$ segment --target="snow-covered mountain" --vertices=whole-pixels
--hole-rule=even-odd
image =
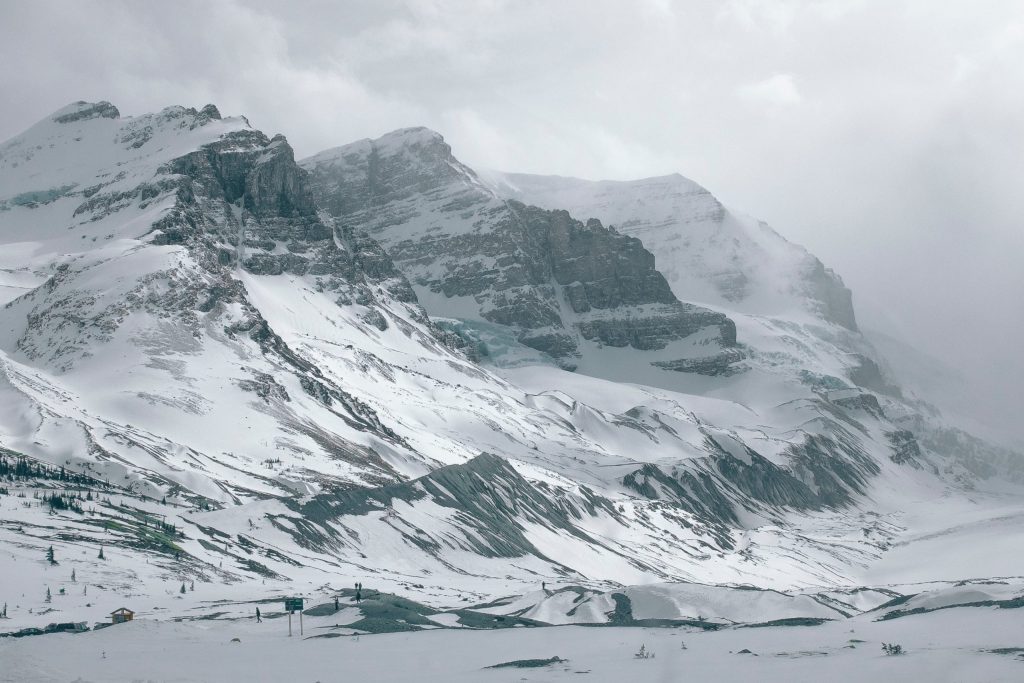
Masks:
[[[857,330],[849,292],[816,259],[756,223],[740,220],[682,179],[615,186],[511,176],[483,181],[433,131],[411,129],[333,149],[296,164],[286,138],[254,131],[243,117],[223,118],[213,105],[124,118],[110,103],[69,105],[0,147],[0,542],[0,573],[19,594],[44,596],[37,572],[47,547],[112,596],[144,595],[180,612],[163,587],[195,581],[205,600],[222,589],[300,592],[364,577],[434,604],[523,593],[543,580],[606,590],[612,586],[682,580],[786,589],[855,585],[900,537],[902,515],[1008,471],[1014,455],[991,461],[983,441],[967,458],[933,438],[943,423],[886,379],[882,360]],[[521,202],[500,190],[514,184]]]
[[[634,357],[661,364],[697,357],[713,359],[733,358],[736,326],[724,315],[678,301],[662,274],[654,266],[654,257],[639,241],[606,229],[598,220],[582,223],[563,210],[543,210],[501,198],[480,182],[474,172],[456,159],[440,134],[420,128],[400,130],[376,140],[365,140],[323,152],[301,163],[311,174],[317,200],[336,219],[379,240],[413,284],[421,301],[431,315],[459,319],[462,325],[486,324],[470,333],[487,336],[496,324],[512,332],[517,343],[543,353],[568,368],[585,368],[593,374],[615,363],[632,365]]]
[[[930,398],[936,394],[930,388],[936,369],[919,370],[925,357],[911,349],[902,350],[884,337],[865,338],[858,329],[852,295],[839,276],[799,245],[789,242],[764,222],[739,214],[720,203],[706,188],[678,174],[632,181],[592,181],[575,178],[484,171],[479,175],[499,196],[548,208],[563,207],[576,217],[594,217],[620,232],[640,239],[654,253],[659,271],[664,273],[676,297],[726,313],[737,324],[739,344],[748,360],[732,368],[797,379],[817,390],[857,385],[876,394],[889,417],[904,426],[935,451],[958,461],[973,472],[990,478],[996,472],[1024,481],[1021,459],[1006,448],[974,437],[953,425],[971,421],[948,419],[916,395]],[[879,353],[877,342],[883,342],[888,354]],[[900,377],[910,378],[910,384],[901,384]]]

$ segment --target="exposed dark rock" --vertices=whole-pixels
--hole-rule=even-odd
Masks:
[[[96,103],[88,103],[80,100],[73,105],[74,109],[64,114],[54,117],[54,121],[62,124],[96,118],[119,118],[120,114],[117,108],[107,101],[103,101]]]
[[[811,434],[801,443],[787,448],[793,474],[814,487],[817,499],[825,506],[836,507],[849,504],[855,494],[864,494],[868,479],[880,472],[878,464],[851,439],[847,439],[840,430],[833,437]]]
[[[819,313],[824,319],[842,326],[852,331],[858,330],[852,299],[852,293],[844,284],[841,278],[832,270],[824,266],[817,258],[809,257],[803,275],[808,294],[817,305]]]
[[[867,356],[856,354],[855,359],[858,363],[848,371],[850,379],[859,386],[883,394],[901,397],[901,392],[899,387],[887,380],[883,374],[882,370],[876,362]]]
[[[262,399],[267,400],[274,399],[288,402],[290,398],[285,387],[278,383],[272,375],[260,372],[254,372],[254,379],[243,379],[238,381],[239,386],[244,390],[254,392]]]
[[[705,522],[718,543],[724,548],[732,548],[734,544],[725,526],[738,523],[733,501],[722,492],[720,483],[715,481],[706,471],[683,468],[671,476],[655,465],[648,463],[622,478],[623,485],[643,496],[653,500],[667,500],[679,505]]]
[[[912,432],[905,430],[899,430],[897,431],[887,432],[886,435],[892,446],[893,453],[890,457],[893,462],[899,464],[909,464],[919,469],[921,468],[920,461],[922,453],[916,438]]]
[[[740,349],[727,349],[722,352],[712,356],[693,358],[687,358],[670,361],[656,362],[652,364],[668,370],[680,372],[692,373],[710,376],[729,376],[743,371],[743,367],[737,365],[746,357]]]
[[[818,626],[828,622],[833,621],[832,619],[816,617],[793,617],[789,618],[783,618],[770,621],[743,625],[747,628],[776,627],[779,626]]]
[[[428,498],[435,504],[455,510],[454,514],[466,531],[457,546],[446,536],[435,537],[427,530],[418,530],[404,525],[399,529],[408,542],[434,555],[444,554],[445,548],[455,547],[468,549],[486,557],[517,557],[530,554],[543,558],[543,554],[525,537],[521,521],[531,521],[555,529],[560,529],[594,543],[599,542],[585,535],[573,522],[600,509],[613,516],[618,516],[609,500],[589,494],[574,498],[556,496],[542,483],[529,482],[498,456],[483,454],[463,464],[442,467],[416,480],[377,488],[358,488],[317,495],[307,503],[289,503],[307,522],[328,529],[330,523],[347,515],[361,515],[390,508],[395,501],[411,502]]]
[[[376,309],[372,309],[360,316],[363,321],[381,331],[386,331],[388,328],[388,324],[386,319],[380,311]]]
[[[538,668],[569,661],[556,656],[546,659],[527,659],[515,660],[492,665],[486,668],[494,669],[501,668]]]
[[[806,483],[751,450],[747,449],[750,463],[744,462],[723,451],[715,459],[715,467],[725,480],[731,483],[746,496],[772,506],[783,506],[804,509],[821,507],[824,503]]]
[[[207,104],[200,110],[200,114],[209,118],[219,120],[222,118],[218,108],[212,104]]]
[[[862,411],[880,419],[885,419],[885,414],[875,395],[867,392],[860,392],[853,395],[833,399],[832,403],[850,411]]]

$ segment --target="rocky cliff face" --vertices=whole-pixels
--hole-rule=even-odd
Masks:
[[[680,300],[697,301],[747,313],[778,315],[800,310],[856,332],[857,329],[851,294],[837,275],[804,249],[787,241],[765,224],[730,211],[702,186],[677,174],[632,181],[592,181],[573,178],[490,172],[483,175],[499,195],[548,208],[563,208],[579,218],[595,217],[625,234],[639,238],[659,258],[659,265]]]
[[[331,219],[318,213],[305,171],[296,165],[291,147],[282,135],[269,139],[261,131],[241,130],[170,162],[168,171],[183,177],[178,213],[158,225],[157,243],[205,243],[208,253],[216,253],[220,265],[235,265],[255,274],[313,276],[320,288],[336,293],[343,305],[356,301],[365,306],[374,301],[370,286],[382,286],[399,301],[415,304],[415,297],[408,283],[376,242],[347,228],[337,228]]]
[[[704,339],[705,350],[733,346],[736,341],[735,325],[725,315],[679,302],[641,241],[607,228],[596,219],[581,223],[564,210],[547,210],[499,198],[479,181],[474,172],[453,157],[450,148],[439,135],[425,129],[409,129],[324,152],[301,162],[311,172],[316,200],[344,226],[366,231],[381,242],[420,293],[423,304],[431,314],[466,319],[479,319],[513,329],[519,342],[573,367],[593,344],[652,352],[706,330],[713,338]]]

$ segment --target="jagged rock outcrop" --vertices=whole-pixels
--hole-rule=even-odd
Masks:
[[[119,110],[109,102],[104,101],[96,103],[91,103],[80,101],[65,108],[60,112],[56,113],[53,118],[56,123],[63,124],[99,117],[115,119],[120,116]]]
[[[520,343],[543,352],[569,366],[574,366],[585,343],[656,351],[699,332],[708,330],[721,348],[736,344],[735,326],[725,315],[678,301],[656,266],[653,255],[636,239],[607,228],[595,219],[583,223],[564,211],[551,211],[499,198],[480,182],[473,171],[456,160],[442,137],[426,129],[406,129],[375,140],[365,140],[319,154],[301,163],[311,173],[317,202],[346,227],[367,231],[380,241],[421,294],[421,301],[430,313],[459,319],[476,318],[513,328]]]
[[[224,264],[238,264],[256,274],[278,275],[284,273],[315,276],[322,289],[338,292],[339,302],[369,304],[374,300],[368,285],[382,285],[399,301],[415,303],[415,294],[376,241],[350,230],[335,228],[332,221],[321,216],[313,200],[306,173],[295,164],[293,150],[282,135],[269,139],[260,131],[244,129],[173,161],[168,170],[187,179],[180,193],[185,200],[195,199],[199,203],[198,214],[217,217],[216,222],[200,221],[181,210],[175,218],[161,222],[157,239],[161,243],[180,243],[186,239],[180,231],[192,228],[192,238],[219,241],[218,260]]]

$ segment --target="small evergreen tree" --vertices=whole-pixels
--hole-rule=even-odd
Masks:
[[[55,558],[55,553],[52,544],[48,549],[46,554],[46,558],[51,565],[55,565],[58,564]]]
[[[74,569],[73,568],[71,575],[71,582],[76,582],[76,573]]]
[[[181,584],[180,593],[185,594],[186,592],[186,588],[185,583],[183,583]]]
[[[52,600],[52,596],[51,591],[49,587],[47,587],[45,601],[46,603],[50,603]]]
[[[634,658],[639,659],[649,659],[654,657],[654,653],[651,651],[646,649],[646,646],[642,644],[638,652],[634,654]]]
[[[7,604],[5,601],[3,608],[1,613],[0,611],[0,617],[7,619]]]
[[[102,560],[106,560],[105,559],[103,547],[102,545],[99,550],[98,559]]]

